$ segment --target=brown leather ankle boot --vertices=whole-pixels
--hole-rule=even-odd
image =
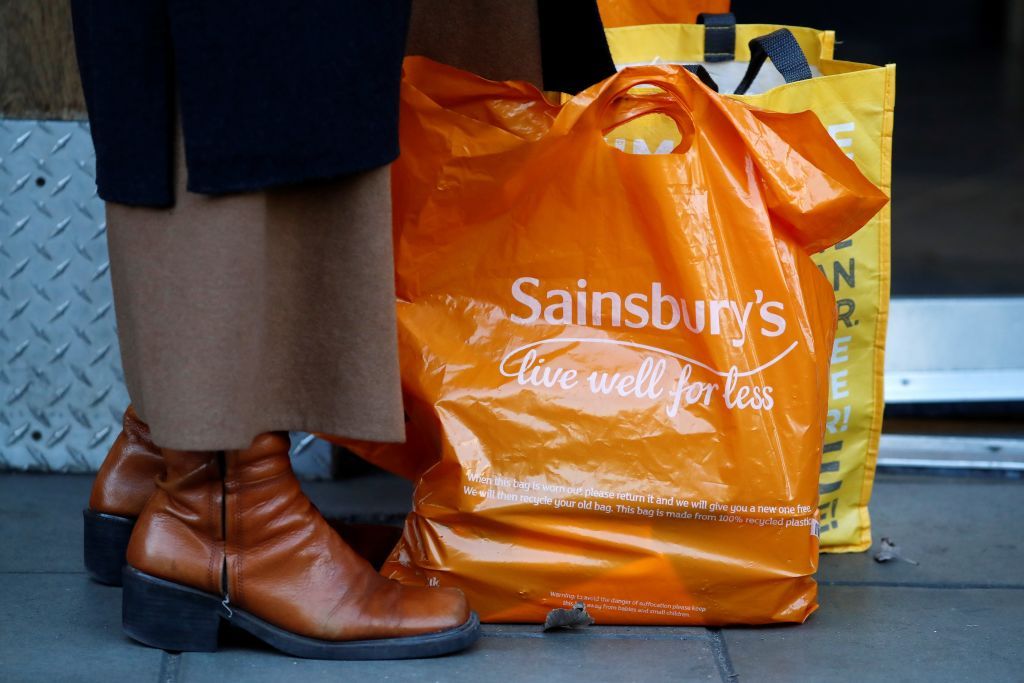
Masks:
[[[88,506],[84,511],[84,558],[86,569],[95,580],[105,584],[120,585],[125,553],[135,521],[155,488],[155,479],[163,470],[164,465],[160,451],[151,440],[148,426],[140,420],[130,405],[123,415],[123,427],[103,462],[93,485]]]
[[[123,622],[126,633],[142,643],[172,651],[215,651],[220,620],[228,621],[291,656],[328,659],[391,659],[436,656],[467,648],[479,635],[479,620],[470,612],[463,594],[455,589],[405,586],[384,578],[342,541],[302,492],[289,464],[287,435],[275,433],[258,436],[249,449],[222,454],[164,451],[167,469],[139,519],[128,549],[128,566],[124,572]]]
[[[155,478],[165,470],[161,449],[152,442],[148,427],[129,405],[123,416],[123,427],[103,462],[92,487],[89,504],[84,511],[83,555],[87,571],[95,581],[120,587],[127,548],[133,527],[145,504],[156,489]],[[401,528],[376,524],[355,524],[333,519],[328,522],[355,551],[367,559],[376,569],[380,568],[401,536]]]

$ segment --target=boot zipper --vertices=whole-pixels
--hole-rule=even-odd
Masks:
[[[224,451],[218,452],[218,461],[221,477],[222,498],[221,515],[222,538],[224,549],[222,563],[221,581],[224,598],[221,604],[224,608],[228,619],[233,618],[233,612],[229,605],[228,573],[227,558],[227,496],[226,477],[227,457]]]
[[[229,605],[229,598],[227,594],[225,594],[224,599],[221,603],[221,606],[225,609],[227,618],[230,619],[233,617],[233,611]]]

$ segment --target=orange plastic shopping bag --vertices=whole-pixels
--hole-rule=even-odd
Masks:
[[[771,114],[720,98],[679,66],[629,68],[557,107],[528,85],[492,82],[414,57],[406,63],[401,115],[402,154],[393,171],[398,309],[403,383],[411,437],[410,444],[363,451],[370,459],[417,478],[413,511],[384,573],[404,581],[462,588],[485,621],[539,622],[550,609],[583,601],[599,623],[712,624],[801,621],[816,608],[817,486],[836,310],[832,289],[808,255],[845,237],[865,223],[886,201],[830,139],[813,114]],[[683,139],[671,155],[629,155],[606,144],[602,133],[634,117],[657,113],[674,119]],[[626,94],[639,84],[661,89],[651,97]]]
[[[701,13],[723,13],[729,11],[730,0],[597,0],[603,24],[607,28],[653,24],[663,24],[694,23]]]

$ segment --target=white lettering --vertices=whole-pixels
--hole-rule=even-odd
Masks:
[[[646,307],[638,305],[634,302],[640,301],[646,304],[648,300],[646,294],[633,293],[626,296],[625,301],[625,308],[630,315],[636,316],[637,322],[626,321],[626,326],[633,328],[642,328],[648,326],[650,319],[650,315]]]
[[[751,335],[751,313],[757,309],[762,325],[754,327],[765,337],[779,337],[787,328],[784,303],[776,300],[766,300],[763,290],[754,290],[753,300],[732,299],[686,300],[666,292],[661,282],[652,282],[650,292],[589,291],[587,279],[576,280],[577,289],[551,289],[543,291],[543,297],[533,289],[542,287],[541,280],[531,277],[520,277],[513,282],[511,291],[514,301],[526,308],[525,313],[518,310],[509,316],[517,324],[531,324],[542,320],[549,325],[644,328],[650,326],[660,330],[674,330],[682,327],[694,334],[706,333],[726,336],[734,348],[743,347]],[[849,338],[838,338],[833,354],[838,360],[848,348]]]
[[[855,124],[851,121],[827,126],[827,131],[841,149],[846,149],[852,147],[854,141],[849,137],[840,137],[840,133],[852,133],[855,129]],[[853,159],[855,154],[852,152],[846,152],[846,156]]]
[[[544,315],[545,320],[548,324],[557,325],[569,325],[573,324],[572,311],[573,307],[571,294],[565,290],[550,290],[548,293],[548,298],[556,297],[561,299],[561,303],[551,303],[545,308]],[[560,312],[560,317],[555,316]]]
[[[661,283],[655,282],[652,286],[651,302],[652,306],[652,323],[654,327],[664,330],[672,329],[678,325],[680,318],[680,312],[679,305],[674,297],[666,296],[662,295],[662,287]],[[671,317],[668,323],[664,322],[662,315],[665,302],[669,303],[671,311]]]
[[[524,305],[529,309],[530,313],[528,317],[519,316],[515,314],[511,315],[511,320],[516,323],[521,324],[530,324],[534,322],[539,318],[541,311],[541,304],[536,298],[528,294],[523,291],[523,287],[526,283],[537,287],[541,282],[536,278],[528,277],[521,277],[514,281],[512,288],[512,296],[518,302]]]
[[[847,376],[849,371],[845,369],[831,373],[830,380],[830,391],[832,399],[841,399],[849,396]]]
[[[845,362],[849,360],[849,345],[852,340],[852,336],[842,336],[835,339],[831,362],[833,365]]]
[[[769,337],[776,337],[782,335],[786,328],[786,321],[780,314],[769,312],[773,309],[782,310],[784,305],[780,302],[774,301],[769,301],[760,306],[759,313],[763,322],[770,325],[774,325],[774,329],[761,328],[762,335]]]

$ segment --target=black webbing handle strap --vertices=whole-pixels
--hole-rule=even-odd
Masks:
[[[705,35],[704,62],[718,62],[731,61],[735,60],[736,20],[732,13],[715,14],[711,13],[700,13],[697,18],[697,23],[705,25]]]
[[[719,92],[718,86],[708,71],[703,65],[697,64],[689,64],[684,66],[685,69],[697,76],[700,81],[706,86],[715,92]]]
[[[736,89],[735,94],[745,94],[757,76],[766,59],[770,59],[787,83],[810,79],[812,75],[808,61],[794,35],[787,29],[779,29],[771,33],[752,39],[749,44],[750,50],[750,61],[746,72]]]

